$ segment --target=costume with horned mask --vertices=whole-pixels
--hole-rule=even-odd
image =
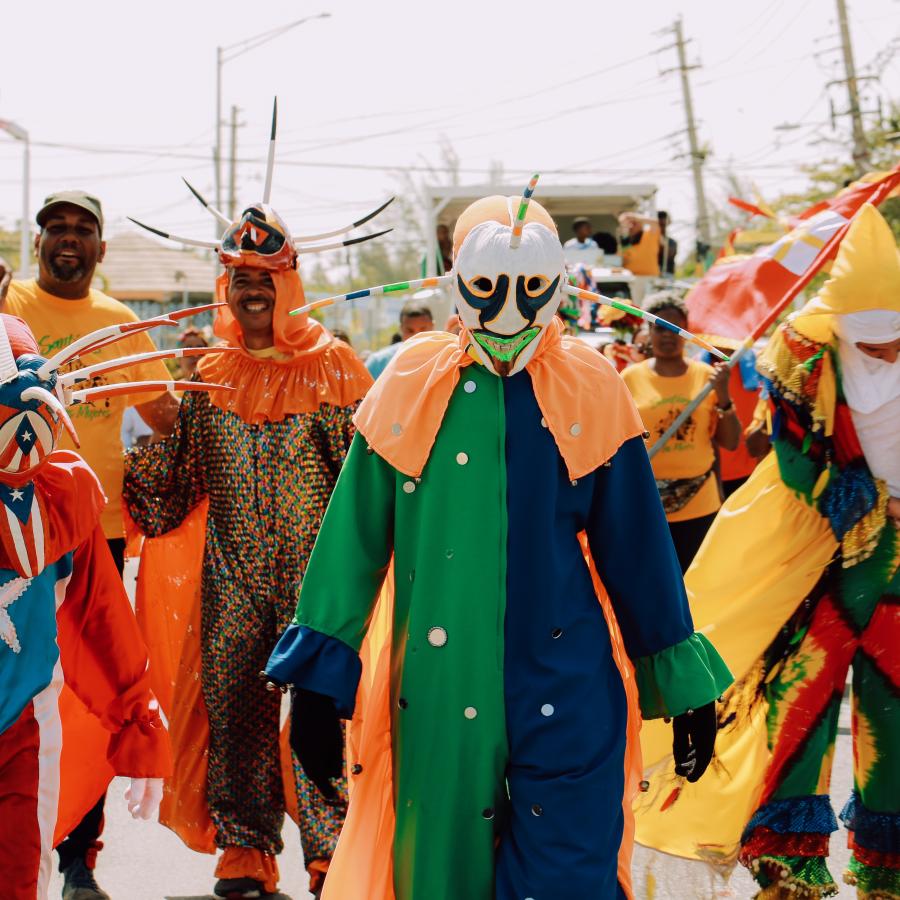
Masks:
[[[237,307],[221,306],[213,330],[230,352],[202,358],[198,378],[235,386],[234,393],[186,395],[172,436],[159,444],[133,452],[126,462],[124,500],[145,541],[137,598],[151,648],[160,648],[160,676],[167,665],[168,684],[159,697],[172,726],[176,771],[163,799],[160,818],[194,849],[207,852],[225,850],[218,863],[216,892],[223,896],[258,896],[252,891],[275,891],[285,809],[298,818],[304,855],[314,892],[319,889],[343,821],[346,802],[340,795],[327,804],[291,759],[286,736],[279,755],[280,694],[268,692],[258,676],[279,635],[291,621],[297,592],[323,515],[353,434],[352,415],[372,380],[350,348],[309,317],[288,314],[305,301],[297,255],[348,245],[372,236],[327,242],[375,216],[325,234],[294,238],[270,204],[275,118],[263,201],[244,210],[237,222],[230,222],[193,192],[227,228],[221,241],[211,243],[225,269],[216,284],[218,300],[235,299],[233,281],[266,272],[274,289],[271,348],[252,347],[239,321]],[[257,307],[265,304],[261,294],[246,296]]]
[[[35,339],[22,319],[0,314],[0,861],[4,874],[3,896],[18,900],[45,900],[49,884],[52,848],[76,825],[116,774],[133,778],[127,797],[132,815],[149,818],[158,806],[163,778],[171,771],[169,743],[150,686],[145,645],[99,522],[106,498],[95,475],[75,452],[55,449],[64,427],[78,443],[66,406],[109,396],[111,392],[158,390],[145,384],[79,389],[85,368],[60,376],[59,367],[105,344],[162,321],[111,327],[94,332],[47,360],[40,357]],[[129,363],[126,359],[102,365],[112,369]]]
[[[272,684],[295,684],[294,743],[302,764],[325,793],[340,770],[340,757],[325,753],[316,735],[335,731],[337,717],[350,718],[350,808],[323,897],[339,900],[494,900],[559,897],[586,900],[629,895],[630,800],[640,777],[634,747],[638,716],[675,716],[675,752],[686,778],[698,779],[713,753],[715,701],[730,678],[713,647],[693,630],[678,566],[641,435],[642,425],[627,390],[610,364],[586,344],[564,336],[556,312],[566,286],[563,254],[553,220],[531,197],[536,178],[521,199],[493,196],[472,204],[455,224],[453,271],[441,279],[452,288],[463,327],[459,336],[432,332],[406,342],[363,402],[356,416],[358,431],[330,503],[302,588],[295,622],[284,634],[266,669]]]

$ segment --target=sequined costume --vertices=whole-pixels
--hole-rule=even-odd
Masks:
[[[564,338],[555,316],[563,267],[561,248],[550,216],[533,202],[513,223],[506,197],[476,202],[458,221],[454,238],[457,305],[466,326],[459,336],[427,334],[406,342],[364,400],[356,419],[359,429],[332,498],[300,595],[296,621],[282,637],[266,669],[272,678],[328,699],[333,711],[351,717],[351,790],[348,817],[322,897],[340,900],[516,900],[553,897],[581,900],[629,896],[629,805],[638,780],[628,762],[638,695],[645,716],[679,715],[713,703],[730,678],[711,645],[692,631],[676,560],[642,440],[642,426],[624,385],[606,360],[578,340]],[[492,293],[477,330],[476,294]],[[521,292],[526,282],[535,301],[529,321]],[[394,586],[376,600],[390,567]],[[640,529],[642,550],[625,537]],[[623,528],[622,508],[635,517]]]
[[[826,864],[830,834],[839,829],[830,798],[831,765],[845,683],[852,667],[854,785],[840,818],[848,830],[852,857],[844,879],[857,887],[860,898],[900,898],[900,666],[896,649],[900,644],[900,544],[897,527],[887,515],[888,484],[874,474],[855,428],[842,377],[836,321],[850,314],[893,309],[900,320],[900,263],[891,231],[873,207],[864,207],[843,241],[829,281],[815,298],[778,328],[757,365],[769,391],[773,422],[773,452],[724,506],[686,580],[695,618],[716,640],[738,680],[720,710],[719,767],[708,781],[686,789],[675,805],[665,806],[667,790],[646,798],[638,816],[638,839],[655,848],[728,867],[737,859],[752,870],[765,898],[832,896],[838,888]]]
[[[216,870],[219,896],[251,896],[276,890],[285,810],[297,819],[312,891],[319,890],[344,817],[346,799],[326,804],[293,762],[280,726],[281,693],[269,693],[259,675],[277,638],[290,621],[300,583],[323,515],[353,434],[352,413],[372,381],[358,358],[316,321],[290,313],[305,302],[297,264],[297,250],[285,224],[269,206],[262,204],[246,209],[217,246],[226,269],[217,282],[217,299],[228,302],[242,268],[264,270],[275,297],[271,312],[271,347],[249,349],[234,309],[226,304],[219,308],[213,328],[228,352],[206,356],[198,368],[200,381],[231,385],[237,390],[184,398],[173,435],[162,443],[133,451],[127,459],[124,498],[133,522],[148,539],[143,549],[137,606],[157,665],[161,702],[171,721],[176,758],[175,775],[164,797],[160,816],[191,848],[209,853],[223,848]]]
[[[206,395],[186,395],[175,431],[169,440],[132,454],[128,460],[127,497],[129,512],[145,535],[154,537],[175,529],[202,500],[209,497],[203,573],[201,644],[204,700],[210,723],[208,802],[219,845],[258,847],[274,855],[282,850],[281,827],[285,808],[278,755],[280,694],[265,693],[258,677],[278,636],[292,619],[296,594],[324,511],[352,436],[351,407],[320,406],[318,410],[259,425],[247,425],[236,414],[215,407]],[[300,818],[306,859],[329,858],[342,821],[342,807],[326,807],[298,771],[297,786],[305,813]]]

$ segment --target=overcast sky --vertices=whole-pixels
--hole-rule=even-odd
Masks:
[[[834,0],[759,0],[743,3],[702,0],[596,0],[592,2],[476,0],[269,0],[265,3],[201,0],[4,3],[0,60],[0,116],[26,127],[32,138],[32,215],[47,191],[79,185],[102,197],[111,231],[132,227],[122,219],[127,214],[204,238],[214,229],[178,179],[182,174],[211,195],[216,49],[323,10],[332,17],[308,22],[224,66],[224,107],[240,106],[238,203],[260,198],[271,98],[279,95],[280,139],[273,201],[297,231],[324,230],[398,190],[397,170],[442,165],[441,142],[449,142],[460,160],[462,182],[483,183],[492,160],[502,163],[511,182],[523,184],[534,170],[556,183],[652,182],[659,185],[659,206],[670,210],[682,239],[691,238],[694,209],[678,75],[660,73],[676,64],[671,33],[662,33],[680,12],[690,44],[689,61],[703,64],[690,74],[702,141],[713,149],[705,175],[710,195],[720,197],[722,173],[729,168],[755,181],[767,196],[802,183],[799,166],[838,151],[815,139],[833,136],[828,121],[829,97],[843,110],[847,95],[825,83],[841,76]],[[900,35],[899,0],[847,0],[858,69],[877,64],[881,82],[868,84],[867,106],[900,98],[900,55],[882,52]],[[21,208],[20,145],[0,133],[0,223],[13,226]]]

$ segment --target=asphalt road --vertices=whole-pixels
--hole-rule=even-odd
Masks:
[[[189,851],[172,832],[155,822],[134,821],[129,816],[122,796],[127,783],[127,779],[116,779],[108,793],[103,851],[98,855],[97,882],[116,900],[216,900],[211,893],[214,882],[214,857]],[[712,875],[706,866],[656,854],[636,846],[633,869],[636,900],[750,900],[756,892],[753,881],[742,867],[738,866],[728,883]],[[281,874],[281,900],[310,900],[297,828],[288,820],[284,833],[285,850],[278,860]],[[846,699],[842,710],[832,782],[832,793],[838,813],[852,787],[852,756],[849,732],[849,708]],[[841,888],[840,900],[853,900],[856,890],[842,884],[842,874],[849,858],[846,842],[846,833],[843,829],[832,838],[830,869]],[[61,897],[62,878],[55,872],[50,889],[50,898]],[[131,588],[133,575],[130,565],[126,570],[126,585]]]
[[[636,846],[632,868],[636,898],[643,900],[718,900],[723,897],[732,900],[752,900],[758,889],[747,871],[738,865],[727,883],[717,876],[704,864],[686,861],[656,853]],[[839,813],[850,792],[852,785],[852,755],[851,740],[848,734],[842,733],[838,735],[832,779],[832,795],[835,812]],[[843,873],[849,861],[846,831],[842,828],[832,837],[829,870],[840,888],[838,896],[842,900],[856,900],[856,889],[843,884]],[[842,732],[849,731],[849,712],[845,701],[841,718]]]
[[[117,778],[108,794],[105,847],[98,857],[97,880],[114,900],[212,900],[214,857],[190,852],[173,833],[155,823],[131,820],[121,797],[128,781]],[[636,897],[640,900],[705,900],[710,899],[748,900],[756,894],[753,882],[743,868],[738,867],[728,884],[710,876],[706,867],[654,854],[636,847],[634,866]],[[307,879],[302,865],[298,831],[290,822],[284,832],[285,850],[280,859],[282,897],[292,900],[308,900]],[[841,734],[838,740],[833,781],[836,804],[839,808],[848,795],[852,780],[850,738]],[[830,869],[838,882],[848,859],[844,830],[833,837]],[[61,879],[55,874],[49,897],[56,898],[61,895]],[[852,900],[855,891],[841,883],[840,899]],[[648,894],[647,871],[652,872],[651,888]]]

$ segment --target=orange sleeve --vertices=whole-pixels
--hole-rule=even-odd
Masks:
[[[66,597],[58,612],[60,656],[66,683],[111,734],[107,758],[117,775],[136,777],[164,777],[171,773],[172,763],[168,734],[159,716],[158,703],[151,693],[146,648],[121,580],[100,526],[74,551],[72,575],[66,588]]]

